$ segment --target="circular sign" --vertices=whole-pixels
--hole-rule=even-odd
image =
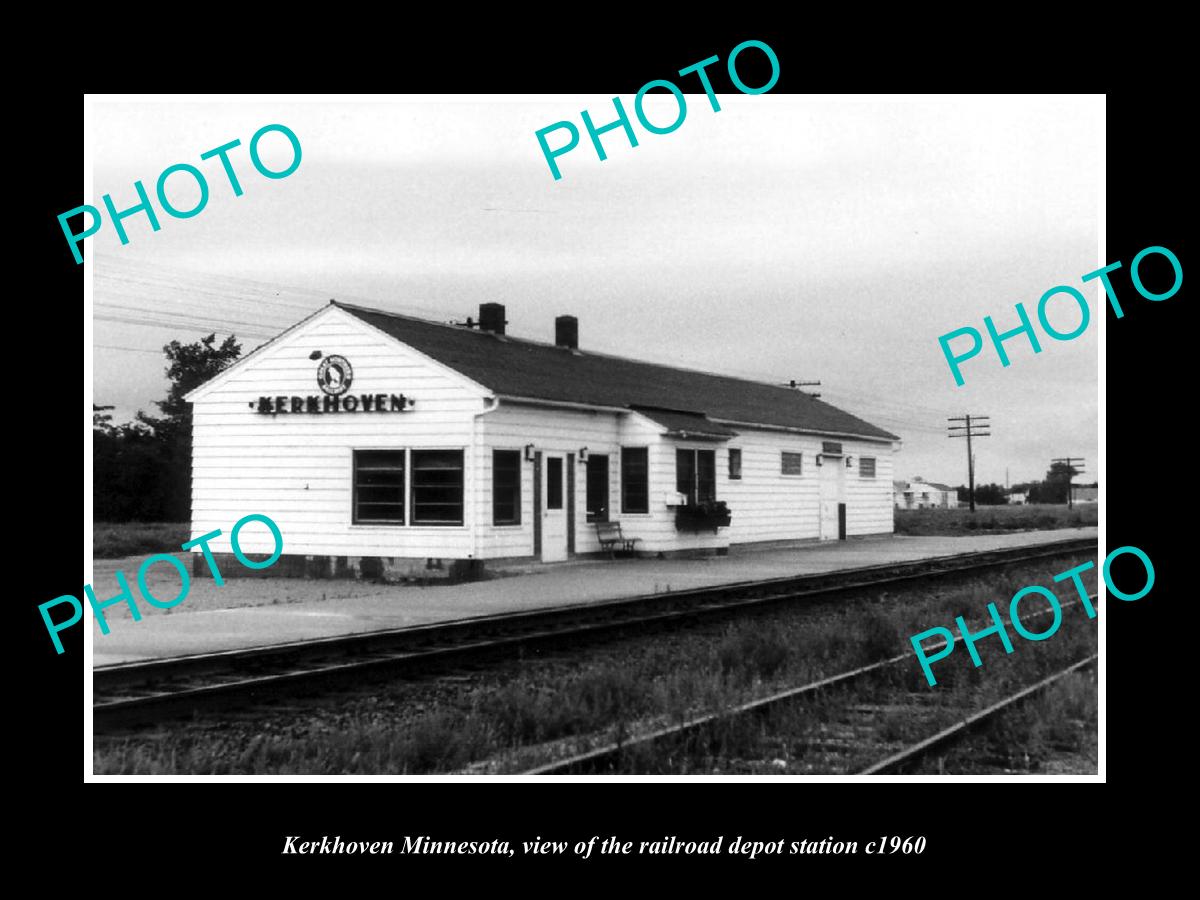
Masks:
[[[353,377],[353,370],[347,359],[338,355],[332,355],[323,359],[318,368],[317,379],[320,389],[326,394],[333,396],[339,396],[350,388]]]

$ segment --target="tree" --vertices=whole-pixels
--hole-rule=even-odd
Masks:
[[[153,429],[155,435],[161,442],[165,465],[164,504],[163,514],[168,521],[181,521],[190,518],[191,498],[192,407],[183,396],[214,377],[240,357],[241,348],[234,335],[229,336],[219,345],[215,345],[215,332],[194,343],[184,344],[173,340],[163,348],[169,364],[165,371],[171,383],[166,399],[155,403],[163,414],[157,418],[140,412],[136,415],[139,422]]]
[[[1003,486],[995,483],[983,485],[976,485],[975,489],[976,503],[983,505],[1002,505],[1008,502],[1007,494]]]
[[[165,371],[171,383],[166,400],[154,402],[164,415],[159,419],[139,413],[137,418],[156,429],[178,427],[185,423],[191,428],[191,405],[184,399],[185,395],[217,375],[240,357],[241,349],[234,335],[228,336],[219,346],[215,346],[215,334],[211,334],[198,341],[187,345],[174,340],[162,348],[170,364]]]
[[[1069,487],[1072,480],[1079,472],[1075,467],[1059,462],[1055,462],[1050,465],[1045,479],[1041,483],[1030,486],[1029,503],[1039,503],[1063,504],[1067,502]]]
[[[112,422],[111,407],[93,405],[93,511],[95,519],[101,521],[160,521],[164,515],[164,494],[165,468],[161,443],[148,426],[135,422],[114,426]]]
[[[192,409],[184,396],[222,371],[241,356],[241,347],[232,334],[217,346],[214,333],[192,343],[171,342],[162,348],[169,363],[165,371],[171,383],[165,400],[154,402],[162,414],[154,417],[139,410],[133,422],[113,427],[109,407],[93,406],[94,511],[97,521],[184,521],[190,517],[190,501]]]

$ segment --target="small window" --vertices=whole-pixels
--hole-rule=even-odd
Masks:
[[[802,475],[802,453],[797,453],[782,451],[781,471],[783,475]]]
[[[519,451],[495,450],[493,454],[493,525],[511,525],[520,524],[521,496],[521,455]]]
[[[404,450],[362,450],[353,452],[353,522],[368,524],[404,524],[405,454]]]
[[[649,513],[648,458],[648,448],[621,448],[621,483],[622,513]]]
[[[546,509],[551,510],[559,510],[563,508],[563,461],[561,457],[547,457],[547,488]]]
[[[450,526],[463,524],[463,450],[411,450],[412,464],[412,524],[417,525]]]
[[[842,454],[842,444],[839,442],[824,441],[822,445],[822,452],[833,455],[838,455]]]
[[[867,478],[874,478],[876,475],[876,458],[872,457],[859,457],[859,471],[860,477]]]
[[[728,466],[729,472],[728,476],[730,480],[740,480],[742,477],[742,452],[740,448],[730,448],[728,452],[729,454]]]

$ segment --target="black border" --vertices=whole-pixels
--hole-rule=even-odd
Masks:
[[[927,887],[964,878],[972,888],[990,872],[1018,889],[1038,872],[1088,871],[1100,863],[1093,841],[1118,841],[1118,859],[1150,853],[1163,825],[1076,788],[1066,800],[1051,785],[1018,794],[988,785],[882,787],[804,784],[458,785],[430,784],[227,786],[200,791],[177,785],[82,785],[80,744],[81,628],[64,633],[65,655],[53,654],[35,604],[79,589],[78,571],[63,552],[74,498],[65,486],[36,504],[13,492],[19,529],[18,607],[27,623],[23,676],[22,780],[39,789],[15,820],[58,863],[73,818],[85,816],[85,832],[114,853],[100,876],[145,879],[156,871],[197,884],[247,882],[271,888],[330,872],[343,882],[369,868],[399,879],[417,870],[458,888],[466,874],[502,874],[516,864],[536,875],[599,872],[602,866],[540,859],[281,857],[287,834],[395,839],[409,833],[448,839],[543,836],[570,840],[617,833],[627,840],[740,834],[760,838],[926,834],[930,849],[919,857],[764,859],[661,860],[648,867],[675,880],[728,868],[741,880],[771,870],[875,878],[930,873]],[[777,24],[773,29],[702,24],[658,36],[632,22],[615,35],[566,26],[553,11],[538,26],[550,32],[520,40],[510,16],[499,40],[414,32],[398,49],[395,33],[362,37],[362,23],[334,23],[324,40],[265,41],[256,66],[225,70],[200,65],[154,85],[162,91],[242,91],[275,65],[296,75],[279,89],[328,91],[333,70],[347,93],[369,86],[408,92],[633,93],[643,83],[755,36],[777,49],[783,71],[775,91],[1105,90],[1132,73],[1149,81],[1115,88],[1108,98],[1108,260],[1129,261],[1143,246],[1167,245],[1187,268],[1183,227],[1186,143],[1176,132],[1185,103],[1169,66],[1175,53],[1161,34],[1143,46],[1132,29],[1094,35],[1075,19],[1041,12],[1036,23],[1019,16],[987,39],[916,41],[883,20],[865,38],[855,25],[832,31],[824,22]],[[1176,441],[1189,424],[1191,332],[1185,289],[1166,303],[1141,302],[1117,276],[1127,316],[1108,320],[1107,484],[1102,485],[1111,548],[1129,543],[1145,548],[1158,569],[1154,593],[1133,604],[1109,600],[1107,612],[1107,790],[1152,795],[1188,763],[1154,701],[1173,705],[1188,647],[1165,636],[1190,634],[1190,595],[1171,593],[1186,571],[1179,538],[1187,520],[1190,447]],[[10,393],[10,409],[35,412],[9,420],[15,446],[34,445],[32,471],[21,480],[50,486],[75,464],[80,424],[57,409],[79,387],[59,314],[80,301],[83,272],[65,251],[55,215],[80,203],[81,92],[51,87],[29,98],[20,113],[39,135],[31,173],[22,179],[22,228],[31,227],[33,301],[19,305],[23,356],[37,373],[37,391]],[[95,76],[93,90],[138,89],[114,69]],[[342,68],[338,53],[318,53],[354,35],[354,64]],[[88,32],[89,44],[136,40]],[[628,859],[600,859],[605,871],[627,868]],[[66,45],[56,51],[59,58],[91,58]],[[246,802],[245,789],[272,794]]]

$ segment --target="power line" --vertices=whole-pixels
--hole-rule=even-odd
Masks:
[[[199,324],[188,324],[175,321],[158,321],[121,315],[96,313],[93,317],[99,321],[103,321],[140,326],[154,327],[172,330],[187,329],[212,332],[226,335],[235,334],[235,332],[223,327],[214,328],[209,325]],[[275,335],[268,333],[242,330],[236,333],[244,337],[268,339]]]
[[[121,346],[101,344],[92,345],[97,349],[103,349],[144,353],[159,355],[163,351],[144,348],[125,347]]]
[[[149,314],[178,321],[182,323],[213,322],[222,325],[242,326],[247,328],[258,329],[262,325],[241,320],[225,319],[215,316],[191,315],[160,310],[144,310],[138,307],[107,303],[99,303],[95,305],[105,310],[114,310],[123,313],[139,313],[144,315]]]
[[[233,276],[206,273],[160,264],[150,264],[104,255],[96,258],[95,274],[130,280],[128,275],[104,270],[110,267],[135,269],[134,274],[147,278],[167,279],[167,287],[171,286],[173,280],[182,286],[189,280],[220,288],[220,282],[230,283],[230,293],[248,292],[281,291],[315,297],[318,304],[322,304],[332,295],[350,302],[360,302],[367,305],[381,306],[380,300],[333,290],[328,287],[306,288],[279,282],[267,282]],[[411,303],[391,304],[393,308],[432,317],[439,322],[449,316],[458,316],[457,312]],[[303,299],[291,301],[281,298],[271,303],[311,312],[315,308]],[[204,289],[187,286],[186,290],[197,292]]]
[[[884,405],[899,409],[905,412],[920,415],[927,415],[940,418],[946,414],[946,408],[939,409],[906,401],[890,400],[878,395],[850,390],[840,387],[827,389],[829,393],[856,399],[858,402]]]

